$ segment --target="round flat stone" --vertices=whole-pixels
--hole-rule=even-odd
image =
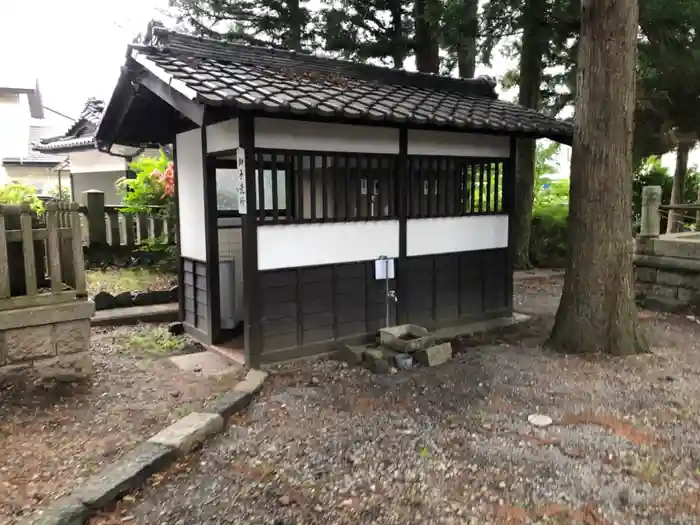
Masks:
[[[533,414],[528,417],[528,421],[531,425],[539,427],[547,427],[553,423],[552,418],[548,416],[540,414]]]

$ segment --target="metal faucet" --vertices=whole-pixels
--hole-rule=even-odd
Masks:
[[[398,302],[398,298],[394,290],[389,290],[387,293],[387,297],[395,302]]]

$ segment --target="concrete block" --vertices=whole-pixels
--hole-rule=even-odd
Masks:
[[[379,330],[379,334],[380,344],[400,352],[414,352],[426,348],[434,343],[434,338],[427,329],[416,325],[406,324],[408,325],[402,325],[390,327],[386,327]]]
[[[209,413],[218,414],[223,420],[225,424],[230,417],[244,410],[250,403],[252,399],[252,394],[232,391],[224,393],[205,405],[204,410]]]
[[[223,428],[223,417],[217,414],[197,412],[193,412],[163,430],[148,440],[149,443],[158,444],[170,447],[177,450],[181,453],[186,453],[192,450],[210,436],[217,433],[221,432]]]
[[[33,365],[40,379],[52,379],[59,382],[68,382],[86,379],[92,375],[92,358],[89,352],[75,353],[77,354],[60,355],[56,357],[34,361]]]
[[[148,477],[170,463],[176,456],[176,450],[164,445],[148,442],[144,442],[117,461],[107,466],[99,473],[90,477],[71,495],[90,509],[100,509],[124,494],[139,487]]]
[[[431,366],[429,367],[437,366],[446,362],[452,357],[452,346],[450,342],[446,342],[441,344],[433,346],[421,351],[416,352],[415,357],[418,362],[424,365]]]
[[[363,353],[363,360],[368,369],[376,373],[388,373],[390,367],[388,358],[382,350],[377,348],[366,348]]]
[[[678,288],[678,299],[689,304],[696,302],[698,294],[695,290],[691,290],[683,288]]]
[[[636,281],[640,282],[649,283],[656,283],[657,270],[655,268],[641,267],[637,267],[635,270],[636,277]]]
[[[267,372],[260,370],[249,370],[249,371],[243,381],[240,382],[232,389],[236,392],[241,392],[253,395],[261,390],[264,380],[269,376]]]
[[[65,354],[70,354],[89,351],[90,333],[90,323],[89,319],[79,320],[56,324],[54,334],[57,352],[58,355]]]
[[[678,287],[672,287],[660,285],[653,285],[651,291],[651,295],[656,297],[667,298],[676,298],[678,294]]]
[[[21,519],[17,523],[17,525],[82,525],[87,520],[89,512],[86,506],[76,499],[72,497],[66,497],[53,502],[46,508],[42,509],[31,515]]]
[[[362,362],[363,358],[363,353],[366,347],[362,346],[346,345],[333,354],[334,359],[345,362],[351,365],[358,365]]]
[[[693,275],[675,271],[663,270],[659,269],[657,273],[656,280],[657,284],[666,286],[675,287],[684,286],[687,284],[693,287],[695,279]]]
[[[7,358],[9,362],[18,362],[54,356],[56,355],[55,347],[52,338],[52,325],[44,325],[21,328],[8,329],[5,335]]]

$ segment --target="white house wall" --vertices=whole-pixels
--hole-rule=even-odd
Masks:
[[[107,172],[125,172],[127,165],[127,161],[123,158],[114,156],[101,152],[96,149],[89,149],[91,150],[79,151],[70,153],[70,170],[72,174]]]
[[[255,118],[255,145],[259,148],[359,153],[398,154],[399,150],[399,130],[395,128],[389,128],[300,121],[281,119]]]
[[[494,249],[508,247],[508,215],[485,215],[481,216],[449,217],[442,218],[408,219],[407,224],[407,233],[406,246],[407,256],[414,256]]]
[[[210,125],[206,127],[207,153],[213,153],[237,148],[240,142],[239,137],[239,131],[238,118],[225,121]]]
[[[399,222],[393,220],[323,224],[279,225],[261,226],[257,228],[258,244],[258,270],[265,270],[335,264],[373,260],[383,256],[395,259],[399,254]]]
[[[204,208],[205,198],[201,127],[187,132],[178,134],[176,139],[178,199],[179,203],[180,243],[181,256],[197,260],[206,263],[206,228]]]
[[[408,155],[420,155],[493,158],[508,158],[510,154],[510,138],[506,136],[501,136],[470,133],[448,132],[421,130],[409,130],[407,138]]]

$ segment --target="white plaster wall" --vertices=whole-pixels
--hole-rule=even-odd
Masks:
[[[383,255],[392,258],[399,257],[399,222],[380,221],[340,223],[259,226],[257,230],[258,242],[258,269],[264,270],[355,262],[376,259]]]
[[[508,215],[485,215],[479,216],[414,219],[407,220],[407,255],[412,256],[482,250],[508,247]]]
[[[210,125],[206,127],[207,139],[207,152],[210,153],[234,149],[239,146],[239,133],[238,118],[225,121]]]
[[[408,155],[433,155],[467,157],[477,157],[506,158],[510,156],[510,138],[506,136],[501,136],[471,133],[449,132],[421,130],[408,130]]]
[[[122,200],[116,189],[116,182],[125,176],[126,172],[123,170],[114,172],[86,172],[72,173],[73,189],[75,199],[79,202],[83,202],[82,193],[89,190],[98,190],[103,192],[105,197],[105,204],[110,205],[115,205],[122,204]],[[70,181],[67,171],[63,176],[64,180]]]
[[[205,200],[203,162],[201,136],[201,127],[187,132],[178,134],[176,138],[178,199],[179,203],[180,235],[180,248],[182,256],[194,259],[206,263],[206,246],[204,204]]]
[[[28,149],[29,131],[31,119],[27,96],[26,94],[10,93],[0,93],[0,157],[20,157],[28,155]]]
[[[242,232],[241,228],[220,228],[218,231],[219,249],[219,257],[221,261],[234,261],[235,286],[234,318],[239,320],[243,318],[243,255]],[[227,220],[236,221],[240,224],[240,219],[225,219]],[[221,287],[228,286],[228,283],[221,283]]]
[[[299,121],[283,119],[255,118],[255,143],[257,148],[283,149],[319,151],[398,154],[399,148],[399,130],[395,128],[389,128]]]
[[[70,170],[72,174],[86,173],[109,172],[124,172],[128,164],[124,158],[117,157],[101,152],[96,149],[89,149],[91,150],[78,151],[70,153]]]

